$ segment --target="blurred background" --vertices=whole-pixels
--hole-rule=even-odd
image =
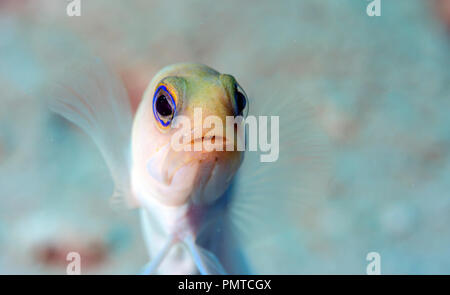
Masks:
[[[381,254],[381,272],[387,274],[450,274],[450,0],[381,0],[381,16],[369,17],[366,13],[367,0],[221,1],[81,0],[81,16],[70,17],[65,13],[69,1],[45,0],[0,0],[0,274],[66,274],[66,252],[78,251],[83,258],[83,273],[116,274],[137,274],[147,259],[136,211],[116,212],[108,205],[113,186],[107,168],[94,144],[77,128],[47,110],[39,99],[30,94],[47,82],[60,65],[87,55],[99,56],[112,66],[125,82],[133,107],[137,107],[144,89],[154,74],[165,65],[185,61],[202,62],[222,72],[233,74],[251,97],[255,98],[282,88],[276,95],[294,94],[309,101],[314,108],[314,122],[323,129],[329,139],[333,162],[325,199],[302,219],[302,243],[297,246],[302,260],[296,273],[327,274],[366,274],[366,254],[374,250]]]

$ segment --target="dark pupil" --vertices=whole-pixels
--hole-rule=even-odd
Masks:
[[[241,114],[246,105],[246,99],[245,97],[241,92],[237,91],[236,103],[237,105],[238,113]]]
[[[172,113],[173,112],[172,107],[169,103],[167,97],[163,94],[161,94],[157,99],[155,104],[156,110],[161,116],[170,116]]]

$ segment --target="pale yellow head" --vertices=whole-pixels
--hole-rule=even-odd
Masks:
[[[217,142],[219,136],[222,141],[227,143],[226,130],[217,133],[211,128],[196,128],[203,125],[202,120],[210,116],[220,119],[226,129],[226,117],[233,117],[245,115],[248,105],[247,97],[232,75],[221,74],[205,65],[195,64],[176,64],[162,69],[151,81],[145,92],[134,121],[132,137],[132,178],[133,188],[139,199],[153,198],[163,204],[177,206],[190,202],[207,203],[214,201],[224,193],[243,159],[243,150],[238,152],[234,141],[234,151],[207,150],[195,151],[193,147],[195,143]],[[180,134],[180,124],[175,128],[177,120],[182,118],[189,121],[190,128],[186,129],[187,124],[183,125],[186,134],[191,136],[188,145],[192,147],[191,151],[179,150],[174,151],[171,141],[176,134]],[[201,120],[198,115],[201,109]]]

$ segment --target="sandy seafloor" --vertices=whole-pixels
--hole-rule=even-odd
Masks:
[[[275,103],[278,96],[296,94],[315,107],[315,122],[323,128],[329,140],[332,161],[325,199],[301,220],[302,243],[293,246],[302,259],[294,273],[309,274],[365,274],[366,254],[371,251],[379,252],[382,259],[382,274],[450,274],[450,34],[435,12],[434,1],[404,0],[382,0],[382,16],[369,18],[365,12],[366,1],[351,0],[239,1],[82,1],[82,17],[67,17],[65,1],[0,1],[0,274],[65,273],[64,252],[75,247],[86,259],[82,273],[122,274],[137,273],[147,260],[136,211],[114,211],[107,205],[112,183],[105,164],[93,143],[74,126],[47,111],[40,101],[28,95],[45,82],[53,69],[88,52],[94,52],[109,63],[125,82],[134,106],[138,103],[145,86],[158,69],[168,64],[183,61],[203,62],[223,72],[234,74],[254,100],[271,92]],[[276,271],[285,273],[281,264]]]

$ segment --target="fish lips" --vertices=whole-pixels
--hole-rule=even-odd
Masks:
[[[149,174],[153,180],[157,183],[159,199],[164,203],[173,203],[172,200],[176,200],[177,204],[186,202],[190,199],[196,203],[209,203],[215,200],[222,195],[225,191],[243,159],[243,153],[236,151],[226,151],[226,146],[229,144],[224,138],[223,143],[223,151],[219,150],[205,151],[176,151],[167,145],[162,148],[149,159],[146,167]],[[210,138],[206,138],[202,137],[203,144],[216,144],[217,142],[212,143]],[[196,141],[194,139],[190,144],[192,149]]]

